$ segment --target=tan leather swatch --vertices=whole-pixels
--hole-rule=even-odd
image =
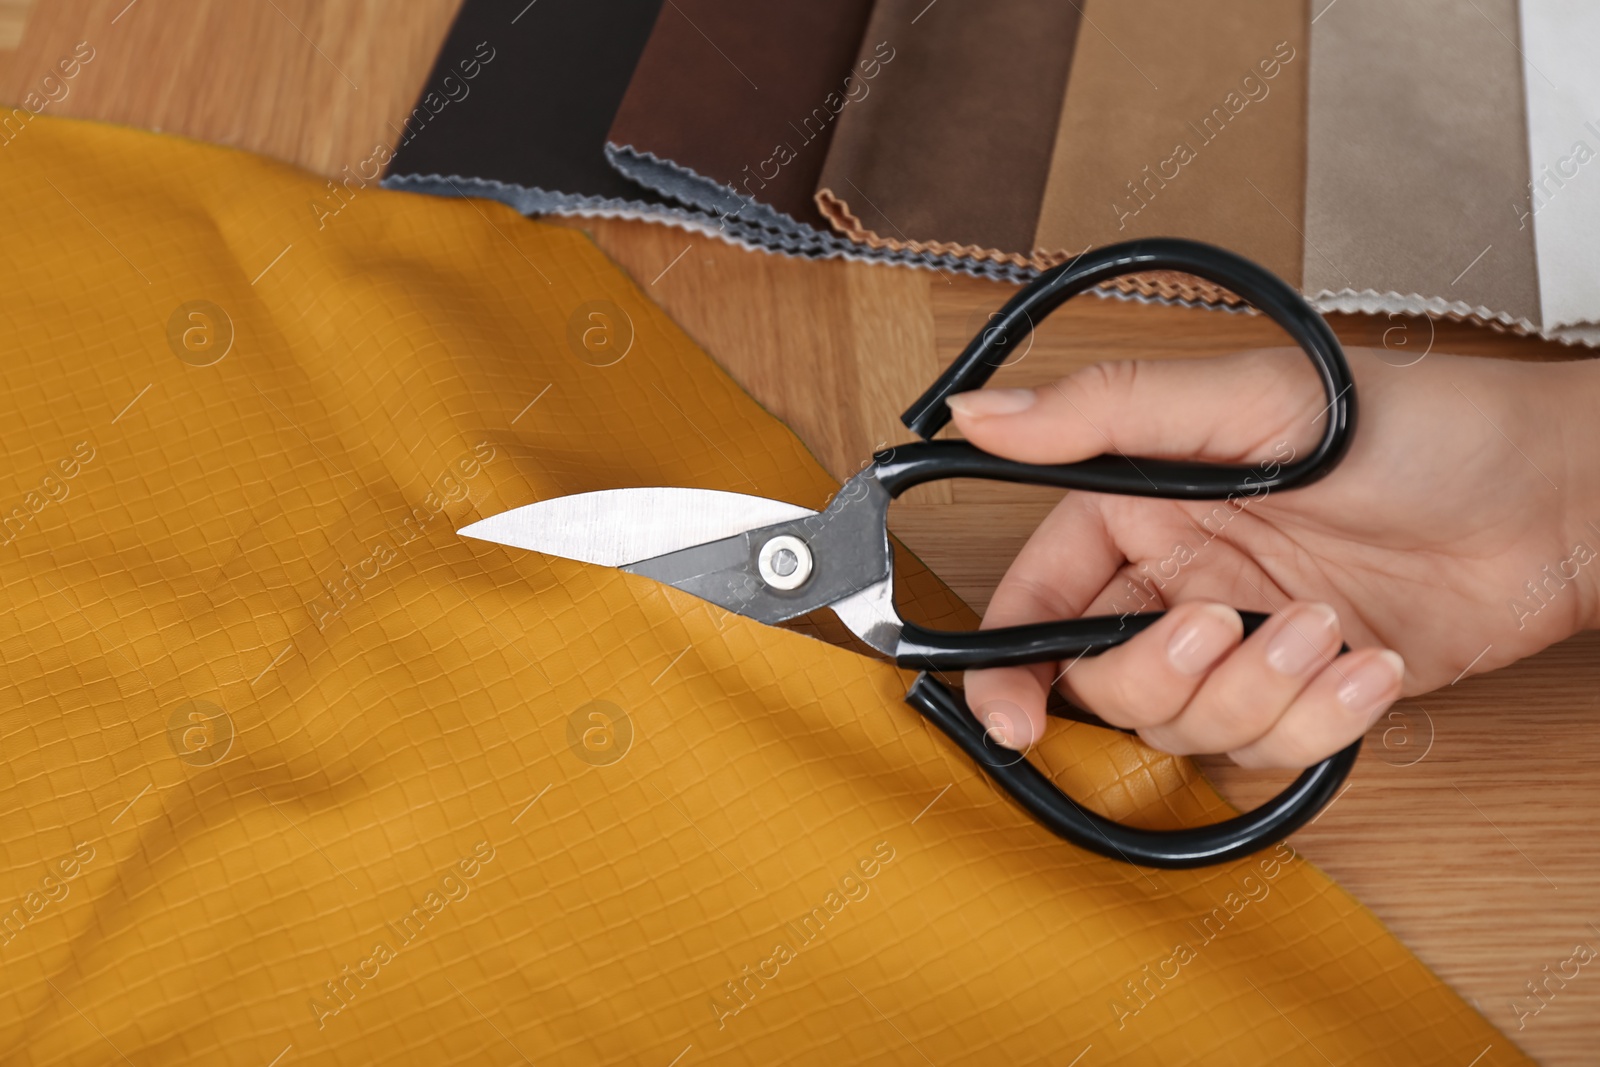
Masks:
[[[1516,0],[1417,0],[1407,4],[1336,5],[1323,12],[1312,28],[1304,289],[1312,297],[1349,294],[1348,310],[1450,313],[1536,329],[1539,313],[1533,230],[1519,216],[1527,200],[1529,165]]]
[[[1298,285],[1301,276],[1308,15],[1305,4],[1268,0],[1243,0],[1179,5],[1153,0],[1085,0],[1084,21],[1062,107],[1035,242],[1045,262],[1056,262],[1085,248],[1143,236],[1182,236],[1206,241],[1238,251]]]
[[[1078,31],[1077,5],[1041,0],[879,0],[862,43],[862,58],[884,45],[893,51],[869,98],[841,114],[816,197],[823,212],[840,231],[868,245],[944,252],[1029,264],[1039,200],[1047,173],[1056,121]]]

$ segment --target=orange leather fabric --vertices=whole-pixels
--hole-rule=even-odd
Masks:
[[[760,493],[819,508],[836,487],[796,439],[741,391],[579,233],[528,222],[504,206],[344,187],[232,150],[101,125],[38,118],[0,154],[0,379],[4,385],[0,648],[0,1053],[7,1063],[678,1063],[1524,1063],[1521,1055],[1336,886],[1288,848],[1204,872],[1147,872],[1080,853],[1037,828],[900,702],[906,672],[800,633],[763,627],[638,577],[464,539],[453,531],[476,518],[558,494],[657,483]],[[1189,766],[1092,727],[1057,726],[1035,758],[1100,810],[1155,826],[1219,816],[1226,808]],[[971,621],[924,573],[915,612],[933,621]]]

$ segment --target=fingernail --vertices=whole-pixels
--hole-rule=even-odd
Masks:
[[[983,389],[952,395],[945,400],[952,411],[971,417],[982,417],[1015,414],[1032,406],[1036,400],[1036,393],[1030,389]]]
[[[993,741],[1011,749],[1023,749],[1033,742],[1031,722],[1019,706],[1012,702],[1004,700],[990,700],[982,706],[979,713],[980,721]]]
[[[1236,611],[1225,604],[1206,604],[1192,619],[1178,628],[1169,641],[1167,652],[1169,663],[1182,674],[1196,676],[1210,668],[1233,646],[1242,633],[1242,623]]]
[[[1368,659],[1355,669],[1347,671],[1345,679],[1337,691],[1338,701],[1353,713],[1369,716],[1369,725],[1399,696],[1404,670],[1403,657],[1390,650],[1383,650],[1378,656]]]
[[[1267,663],[1278,673],[1289,676],[1296,676],[1306,672],[1315,664],[1328,661],[1333,636],[1337,623],[1337,614],[1331,606],[1319,603],[1298,606],[1285,617],[1285,623],[1269,642],[1266,652]]]

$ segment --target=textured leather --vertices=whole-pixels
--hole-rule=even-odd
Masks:
[[[858,68],[889,54],[868,97],[841,112],[815,196],[818,209],[840,234],[877,254],[936,256],[986,272],[1015,271],[1026,277],[1063,262],[1092,243],[1087,236],[1074,237],[1070,251],[1059,244],[1059,226],[1047,235],[1053,244],[1037,245],[1036,236],[1047,193],[1065,157],[1098,160],[1107,152],[1099,137],[1060,144],[1058,124],[1077,51],[1099,48],[1099,33],[1079,34],[1082,7],[1035,0],[947,0],[935,6],[916,0],[880,0],[874,6],[857,60]],[[1153,272],[1108,280],[1098,293],[1149,301],[1238,305],[1238,297],[1213,283],[1171,272]]]
[[[551,199],[545,210],[587,203],[617,202],[642,213],[660,204],[662,198],[619,175],[603,158],[605,136],[662,7],[662,0],[600,0],[588,3],[557,2],[529,5],[511,0],[468,0],[458,14],[423,87],[387,175],[461,177],[521,185]],[[492,55],[469,82],[459,64]],[[446,78],[460,84],[451,97]]]
[[[671,35],[689,29],[682,6],[664,9],[660,0],[465,0],[415,105],[383,182],[388,187],[437,195],[493,198],[525,213],[640,218],[715,237],[743,247],[812,258],[868,259],[1022,282],[1033,273],[1025,267],[901,250],[877,250],[858,245],[824,227],[813,227],[782,214],[788,207],[734,202],[712,182],[709,197],[703,183],[661,183],[665,167],[637,175],[655,184],[634,182],[608,162],[605,138],[657,23]],[[734,37],[760,33],[769,24],[746,8],[722,12],[727,17],[741,16]],[[750,161],[758,167],[769,159],[786,126],[761,134],[762,151]],[[696,95],[716,86],[681,85],[680,107],[704,108]],[[719,67],[724,63],[713,46],[705,51]],[[692,3],[693,18],[704,19],[709,13]],[[823,28],[799,14],[814,34]],[[805,93],[803,81],[784,87]],[[810,105],[791,116],[801,122]],[[828,49],[806,51],[813,60]],[[762,131],[746,124],[751,137]]]
[[[1066,259],[1084,248],[1149,236],[1182,236],[1217,244],[1249,257],[1298,287],[1302,273],[1306,156],[1306,101],[1309,11],[1306,4],[1269,0],[1238,0],[1174,6],[1155,0],[1084,0],[1084,15],[1099,31],[1079,35],[1033,241],[1039,252]]]
[[[460,524],[541,498],[617,486],[670,484],[755,492],[818,507],[835,487],[801,444],[736,387],[582,235],[526,222],[504,206],[358,189],[329,215],[325,181],[243,153],[120,128],[42,118],[0,160],[5,408],[0,639],[0,1051],[9,1063],[1001,1063],[1522,1063],[1521,1055],[1334,884],[1287,850],[1206,872],[1147,872],[1079,853],[1038,829],[900,702],[908,673],[802,634],[759,626],[643,578],[459,538]],[[1035,758],[1099,810],[1154,826],[1217,816],[1225,807],[1186,764],[1090,726],[1056,726]],[[971,617],[908,559],[917,616],[953,626]]]
[[[862,43],[861,59],[876,55],[882,41],[893,51],[872,95],[841,115],[816,194],[820,209],[840,231],[871,246],[937,252],[1031,265],[1034,234],[1080,18],[1078,6],[1045,0],[951,0],[932,6],[918,0],[878,0]]]
[[[876,79],[888,71],[875,55],[858,69],[856,61],[872,0],[812,0],[808,4],[752,3],[747,0],[677,0],[656,23],[608,134],[608,155],[629,173],[648,167],[637,179],[711,211],[736,213],[757,206],[777,214],[775,222],[828,230],[812,199],[838,117],[869,99]]]

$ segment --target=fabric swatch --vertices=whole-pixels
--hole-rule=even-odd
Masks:
[[[1529,41],[1564,83],[1520,67],[1516,0],[1431,0],[1368,20],[1340,7],[1233,0],[1211,5],[1034,0],[820,0],[816,5],[744,5],[728,0],[621,0],[613,5],[466,0],[384,179],[388,188],[502,200],[523,212],[642,218],[782,255],[893,263],[1022,283],[1085,248],[1143,235],[1185,235],[1239,251],[1298,285],[1321,311],[1429,315],[1478,321],[1574,343],[1600,344],[1595,254],[1583,239],[1600,213],[1600,195],[1546,167],[1581,167],[1563,131],[1595,121],[1575,102],[1593,98],[1579,30]],[[1240,307],[1236,295],[1201,279],[1161,271],[1106,282],[1097,292],[1150,302]],[[1556,0],[1538,0],[1526,17],[1556,27],[1571,13]],[[1402,43],[1421,33],[1438,45],[1413,58]]]
[[[1060,116],[1034,244],[1048,262],[1059,262],[1086,248],[1146,236],[1181,236],[1205,241],[1240,252],[1298,286],[1302,272],[1308,17],[1305,4],[1267,0],[1175,5],[1158,0],[1084,0],[1084,17],[1091,27],[1080,33]],[[1196,284],[1214,298],[1220,292],[1206,282]]]
[[[910,265],[1020,280],[1030,272],[947,257],[866,250],[819,228],[796,223],[770,209],[730,204],[726,195],[661,180],[666,170],[651,175],[655,187],[632,180],[607,160],[606,139],[642,55],[658,24],[666,36],[647,72],[657,81],[687,46],[707,41],[688,22],[683,4],[663,5],[662,0],[621,0],[617,3],[548,2],[530,5],[524,0],[465,0],[384,179],[385,187],[446,196],[474,196],[500,200],[525,213],[648,219],[716,237],[746,248],[819,258],[885,259]],[[687,3],[697,17],[733,39],[757,41],[773,56],[782,50],[762,35],[773,23],[755,7],[726,5],[720,14],[709,5]],[[713,43],[690,72],[696,77],[727,74],[744,93],[750,86],[724,62]],[[790,17],[810,30],[825,54],[825,32],[839,33],[798,7]],[[748,115],[743,131],[769,143],[780,134],[763,132],[778,112]],[[688,85],[695,108],[720,100],[725,78],[715,86]],[[811,74],[796,73],[792,91],[811,97]],[[773,154],[772,142],[749,160],[757,167]],[[769,81],[769,96],[782,87],[781,81]],[[703,115],[679,128],[692,131]]]
[[[892,48],[893,61],[885,64],[869,97],[841,113],[817,193],[818,207],[840,231],[875,248],[901,248],[952,253],[990,261],[1037,267],[1032,252],[1040,198],[1046,182],[1058,116],[1079,29],[1079,6],[1046,0],[878,0],[861,47],[860,61],[876,56],[881,42]]]
[[[1530,181],[1523,197],[1515,202],[1520,230],[1532,227],[1537,257],[1541,321],[1546,333],[1587,335],[1600,329],[1600,189],[1600,62],[1600,6],[1575,0],[1521,0],[1520,9],[1523,76],[1528,115]]]
[[[112,126],[44,118],[7,151],[0,198],[6,396],[0,680],[0,918],[0,1045],[32,1063],[700,1063],[1073,1062],[1259,1063],[1525,1064],[1526,1060],[1341,890],[1286,846],[1217,869],[1148,872],[1075,851],[1035,826],[900,700],[909,673],[796,633],[765,627],[635,576],[468,540],[453,531],[476,518],[559,493],[672,483],[769,495],[817,507],[837,488],[800,442],[732,383],[580,233],[528,223],[501,206],[365,190],[320,227],[304,209],[326,180],[236,151]],[[1189,764],[1088,726],[1058,725],[1033,755],[1085,803],[1153,827],[1227,812]],[[946,591],[912,605],[945,626],[972,620]]]
[[[872,0],[819,0],[803,5],[751,4],[742,0],[675,0],[657,23],[610,129],[607,152],[615,167],[641,183],[712,212],[758,216],[771,225],[828,230],[812,199],[839,113],[869,96],[884,67],[876,55],[859,70],[855,65]]]
[[[671,213],[660,197],[625,179],[606,163],[602,152],[605,136],[663,0],[618,0],[609,4],[551,3],[528,5],[510,0],[467,0],[452,27],[387,172],[386,186],[451,195],[487,195],[490,188],[522,212],[590,212],[617,215]],[[459,65],[489,59],[469,83]],[[446,77],[464,86],[457,101],[447,96]]]
[[[524,214],[561,214],[648,219],[758,248],[771,238],[766,230],[743,219],[721,219],[670,200],[618,173],[604,158],[605,137],[663,4],[661,0],[619,0],[615,3],[528,3],[515,0],[467,0],[453,25],[384,179],[385,187],[437,195],[485,197],[508,203]],[[477,71],[471,81],[464,78],[467,68]]]
[[[1304,292],[1324,310],[1445,315],[1499,324],[1527,333],[1540,330],[1540,310],[1533,229],[1518,216],[1529,189],[1529,156],[1516,0],[1418,0],[1407,4],[1328,4],[1312,23],[1307,151]]]

